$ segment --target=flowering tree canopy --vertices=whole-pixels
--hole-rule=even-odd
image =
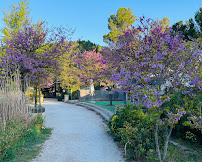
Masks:
[[[166,137],[164,153],[162,158],[164,161],[166,153],[168,140],[174,123],[175,125],[182,115],[186,113],[183,108],[176,108],[174,112],[169,112],[171,111],[160,107],[163,103],[170,100],[169,96],[163,90],[163,86],[170,85],[166,87],[176,90],[183,90],[183,92],[192,95],[198,90],[199,92],[202,88],[201,83],[201,52],[197,43],[184,42],[181,33],[177,34],[173,32],[170,28],[166,29],[157,22],[150,19],[145,19],[144,17],[140,19],[140,24],[137,28],[133,27],[126,30],[122,36],[120,36],[116,44],[113,44],[109,54],[109,59],[114,62],[114,70],[111,78],[116,84],[116,90],[123,90],[131,93],[136,101],[136,104],[141,107],[147,107],[149,112],[153,115],[157,122],[155,133],[157,148],[160,162],[161,160],[160,151],[159,151],[157,134],[158,130],[158,125],[166,125],[170,128],[170,132],[166,132]],[[161,117],[161,113],[166,113],[167,118],[163,119]],[[200,128],[196,123],[194,128]],[[196,121],[192,120],[192,123]]]
[[[87,82],[91,79],[98,81],[101,81],[103,76],[103,74],[102,76],[104,70],[107,66],[104,61],[102,54],[99,52],[95,52],[95,50],[91,51],[85,51],[77,56],[76,59],[76,63],[78,67],[79,65],[80,70],[80,74],[79,75],[82,81]]]
[[[121,67],[114,71],[112,78],[117,84],[119,89],[123,89],[127,92],[129,91],[133,93],[134,98],[140,101],[139,104],[142,104],[148,108],[159,107],[164,102],[169,99],[167,98],[163,99],[158,97],[162,90],[162,85],[168,80],[174,89],[180,87],[185,88],[187,81],[191,85],[197,85],[198,88],[201,89],[200,71],[201,59],[201,52],[198,48],[197,44],[189,43],[185,44],[183,40],[181,35],[173,35],[171,28],[162,33],[163,28],[155,22],[151,20],[146,20],[146,24],[141,18],[141,24],[143,25],[136,28],[128,29],[119,39],[119,41],[116,45],[116,49],[111,51],[112,52],[111,56],[114,56],[113,59],[118,62]],[[149,29],[154,28],[151,30]]]
[[[18,67],[22,76],[22,79],[28,80],[32,80],[32,82],[38,84],[39,80],[43,77],[47,77],[47,72],[54,68],[55,70],[58,65],[57,57],[61,55],[67,51],[71,45],[71,42],[69,43],[66,42],[67,37],[66,32],[63,28],[58,28],[54,31],[51,31],[46,28],[43,21],[35,25],[27,25],[21,30],[16,33],[14,32],[12,33],[12,37],[7,37],[4,43],[4,47],[6,51],[5,55],[1,59],[1,65],[4,70],[9,66],[14,68]]]

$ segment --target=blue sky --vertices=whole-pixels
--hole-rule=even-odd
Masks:
[[[103,41],[103,35],[109,32],[107,25],[110,14],[116,14],[117,10],[121,7],[132,8],[132,13],[138,17],[143,16],[154,19],[162,19],[163,17],[167,17],[170,19],[171,25],[178,21],[183,20],[184,22],[190,18],[194,18],[195,12],[199,10],[202,0],[29,0],[30,4],[30,11],[31,9],[30,17],[32,18],[33,22],[37,22],[39,20],[45,20],[49,26],[56,26],[60,25],[67,26],[76,30],[73,37],[73,40],[81,39],[82,40],[89,40],[94,43],[102,45],[106,45]],[[15,2],[19,2],[19,0],[0,0],[0,28],[3,28],[4,22],[2,21],[3,15],[2,11]]]

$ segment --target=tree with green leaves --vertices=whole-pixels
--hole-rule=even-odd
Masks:
[[[182,21],[176,22],[178,23],[173,24],[172,28],[176,33],[180,31],[181,31],[184,36],[184,39],[190,41],[192,41],[199,38],[201,39],[202,35],[202,7],[200,7],[199,11],[196,12],[195,16],[195,20],[191,18],[185,22],[187,23],[185,24],[184,25]]]
[[[30,19],[28,17],[30,12],[29,9],[29,2],[26,0],[22,0],[17,4],[19,5],[12,4],[12,5],[7,12],[5,9],[3,12],[4,16],[3,21],[4,21],[6,26],[3,28],[2,32],[4,35],[5,36],[3,40],[7,39],[5,38],[11,36],[11,33],[18,33],[21,28],[22,30],[22,27],[30,23]]]
[[[109,33],[104,35],[103,38],[104,42],[117,42],[118,39],[118,35],[123,35],[123,31],[128,27],[135,23],[137,17],[133,15],[132,10],[131,8],[119,8],[116,14],[117,15],[111,14],[109,19],[108,20],[108,28],[110,31]]]
[[[81,52],[94,50],[95,48],[96,50],[97,46],[96,44],[91,42],[92,41],[87,40],[89,41],[81,40],[79,40],[78,43],[79,43],[78,48],[79,48]]]
[[[158,20],[160,26],[162,26],[164,30],[163,31],[165,31],[165,29],[169,27],[170,23],[170,19],[168,17],[164,17],[162,20]]]
[[[187,24],[183,24],[183,22],[182,21],[176,22],[178,23],[173,24],[172,28],[174,32],[175,33],[176,33],[180,31],[182,32],[182,36],[183,35],[185,40],[189,41],[193,41],[195,39],[199,38],[200,34],[199,36],[199,32],[196,27],[196,24],[193,19],[189,19],[186,23]]]
[[[195,20],[196,22],[199,27],[201,36],[199,37],[202,37],[202,5],[199,10],[199,11],[196,12],[195,16]]]
[[[156,23],[152,28],[152,30],[156,28],[154,27],[161,26],[162,28],[161,32],[163,32],[167,29],[169,28],[170,23],[170,19],[167,17],[162,18],[164,19],[158,19],[157,18]]]
[[[71,89],[74,91],[78,90],[84,84],[80,81],[79,74],[80,74],[79,71],[80,71],[79,67],[75,65],[75,60],[77,56],[74,54],[78,53],[79,48],[79,43],[75,42],[71,42],[71,49],[63,55],[58,58],[58,61],[60,65],[57,72],[58,72],[58,78],[61,82],[61,86],[62,88],[66,88],[70,90]]]
[[[179,21],[175,23],[172,25],[173,32],[176,33],[180,31],[182,32],[182,35],[185,35],[186,26],[187,25],[183,24],[183,21]]]
[[[199,32],[197,28],[197,26],[193,19],[192,18],[187,21],[187,26],[186,24],[187,28],[187,32],[186,30],[187,34],[186,32],[187,35],[185,35],[187,38],[187,40],[193,40],[199,38]]]
[[[78,43],[79,44],[78,47],[81,53],[83,53],[85,51],[89,51],[96,50],[96,52],[97,52],[101,51],[102,47],[101,46],[91,42],[92,41],[87,40],[89,41],[82,40],[79,40]]]

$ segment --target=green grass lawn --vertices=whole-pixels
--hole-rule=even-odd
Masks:
[[[124,101],[113,101],[111,106],[110,104],[110,101],[95,101],[95,103],[92,103],[88,101],[85,102],[88,103],[89,103],[97,105],[114,113],[114,108],[118,106],[119,107],[124,107]],[[126,102],[130,104],[133,102]]]

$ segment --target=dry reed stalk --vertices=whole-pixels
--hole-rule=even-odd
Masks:
[[[23,86],[20,80],[20,75],[18,71],[16,69],[16,71],[13,75],[9,74],[5,74],[1,76],[0,95],[0,128],[5,129],[7,121],[12,119],[19,120],[23,120],[28,123],[30,122],[30,116],[28,108],[29,101],[30,96],[28,95],[30,94],[29,89],[29,83],[25,82],[24,82]],[[22,89],[26,90],[26,93],[21,91],[23,90]]]

